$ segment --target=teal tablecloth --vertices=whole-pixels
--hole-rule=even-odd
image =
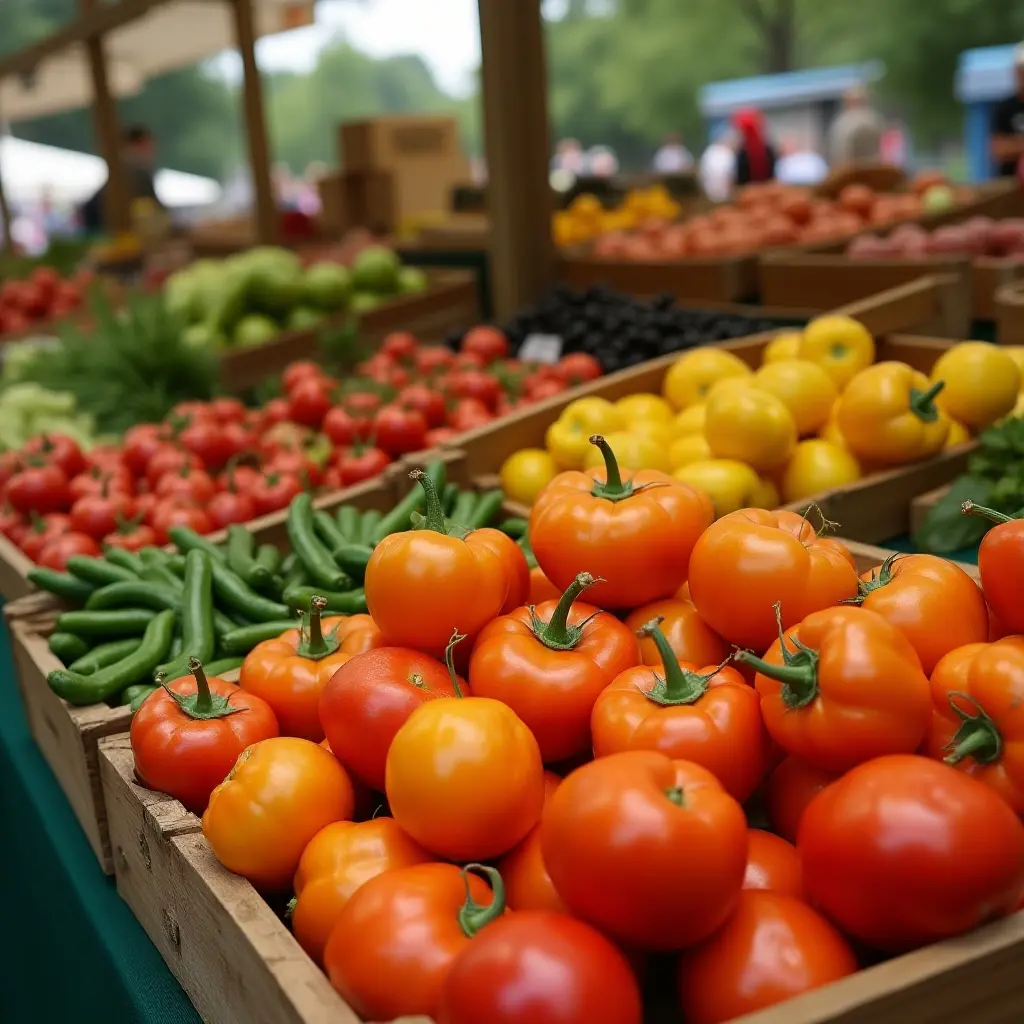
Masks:
[[[0,1019],[6,1024],[36,1024],[43,1021],[85,1024],[198,1024],[200,1018],[116,890],[113,879],[104,876],[60,788],[30,737],[17,689],[7,630],[0,628],[0,904],[4,909],[4,954],[0,959]]]

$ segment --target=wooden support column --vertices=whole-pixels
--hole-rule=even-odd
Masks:
[[[271,152],[264,111],[261,80],[255,54],[255,25],[251,0],[231,0],[235,21],[237,45],[243,62],[243,107],[248,144],[254,194],[254,210],[257,238],[261,244],[273,244],[277,238],[277,213],[271,178]]]
[[[487,204],[491,230],[491,275],[497,316],[504,318],[543,295],[555,282],[556,262],[551,230],[553,203],[549,181],[550,150],[547,104],[547,72],[540,0],[478,0],[482,59],[482,95],[487,171]]]
[[[115,100],[110,92],[103,38],[97,35],[88,37],[85,44],[88,57],[93,88],[93,119],[97,146],[108,167],[108,178],[104,196],[106,220],[109,234],[128,233],[132,227],[131,209],[132,199],[127,181]],[[79,0],[80,14],[88,14],[99,6],[99,0]]]

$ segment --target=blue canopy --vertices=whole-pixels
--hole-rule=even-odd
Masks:
[[[1014,92],[1014,73],[1013,66],[1016,45],[1004,45],[967,50],[960,55],[955,82],[955,96],[961,103],[972,103],[1000,100]]]

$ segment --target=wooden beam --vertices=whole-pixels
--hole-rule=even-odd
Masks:
[[[243,105],[254,193],[254,210],[257,238],[261,244],[273,244],[277,238],[277,213],[271,177],[271,152],[264,111],[261,79],[255,56],[255,27],[251,0],[231,0],[235,20],[236,38],[243,65]]]
[[[478,0],[482,59],[482,96],[487,167],[487,203],[491,226],[491,268],[496,314],[504,318],[543,295],[554,283],[556,265],[551,233],[552,196],[548,178],[550,153],[547,102],[547,74],[540,0]]]

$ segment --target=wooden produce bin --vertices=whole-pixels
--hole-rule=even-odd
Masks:
[[[996,339],[998,343],[1009,345],[1024,345],[1024,280],[1016,283],[1005,285],[998,290],[995,300],[996,312]]]
[[[210,1024],[358,1024],[359,1018],[331,987],[324,973],[304,952],[280,918],[247,881],[220,866],[203,834],[200,820],[172,798],[137,785],[128,735],[107,736],[99,743],[100,774],[108,818],[118,892],[125,899],[202,1016]],[[968,1019],[974,1024],[1010,1024],[1024,1001],[1024,977],[1018,967],[1024,952],[1024,911],[966,935],[869,967],[847,978],[767,1010],[741,1018],[744,1024],[893,1024],[909,1019],[922,1021]],[[891,552],[847,541],[861,572],[876,568]],[[433,1024],[427,1017],[405,1017],[399,1024]]]
[[[817,503],[827,518],[838,523],[840,534],[858,542],[875,544],[907,532],[912,497],[951,481],[963,471],[976,443],[970,441],[924,461],[873,474],[842,488],[812,496],[786,507],[802,510],[812,501]],[[451,442],[453,448],[465,454],[465,474],[480,486],[491,483],[494,474],[509,455],[524,447],[543,448],[546,430],[572,401],[591,394],[613,400],[638,392],[661,393],[663,378],[681,353],[673,353],[600,378],[536,404],[498,422],[467,433]],[[858,318],[876,336],[877,360],[900,360],[929,373],[936,359],[954,343],[943,338],[900,336],[895,332],[909,330],[909,325],[932,320],[945,281],[930,277],[833,311]],[[754,367],[760,365],[762,353],[776,331],[715,345],[735,354]]]
[[[431,285],[427,292],[397,297],[358,317],[360,338],[376,346],[386,334],[396,330],[409,330],[425,342],[441,341],[451,329],[468,327],[481,316],[475,275],[469,272],[447,271],[429,273]],[[323,330],[344,325],[350,315],[344,312],[309,330],[285,331],[265,345],[247,348],[235,348],[224,352],[220,359],[221,382],[226,389],[234,392],[243,391],[280,372],[293,360],[315,357],[318,352],[318,338]]]

